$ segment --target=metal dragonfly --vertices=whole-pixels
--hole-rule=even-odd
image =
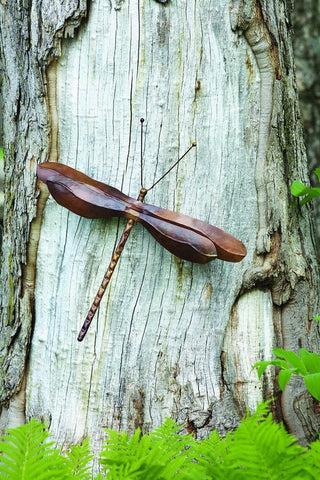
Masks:
[[[118,244],[114,251],[108,268],[78,336],[78,341],[82,341],[94,317],[133,226],[136,221],[142,224],[161,245],[173,254],[185,260],[204,264],[217,258],[229,262],[240,262],[246,255],[246,249],[242,242],[222,230],[203,221],[178,213],[155,206],[143,203],[146,194],[175,167],[196,144],[194,142],[187,150],[148,190],[142,186],[137,200],[126,195],[117,189],[101,182],[95,180],[75,169],[63,164],[52,162],[44,162],[37,166],[37,177],[46,184],[51,194],[58,204],[81,216],[89,218],[123,217],[128,219]],[[141,119],[141,148],[142,146],[142,134],[143,119]],[[142,156],[141,152],[141,185],[142,183]]]

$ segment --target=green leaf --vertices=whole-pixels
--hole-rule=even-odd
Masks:
[[[281,390],[284,391],[286,385],[290,380],[293,373],[295,373],[295,369],[284,369],[286,370],[282,370],[279,372],[278,379],[279,385]]]
[[[305,197],[301,200],[300,204],[303,205],[307,203],[313,199],[313,198],[320,197],[320,188],[311,188],[310,191],[306,197]]]
[[[320,315],[319,316],[315,316],[311,318],[314,319],[318,321],[320,321]]]
[[[0,148],[0,160],[3,160],[4,156],[4,153],[3,148]]]
[[[319,182],[320,182],[320,168],[316,168],[314,172],[315,173],[317,177]]]
[[[257,373],[259,380],[267,367],[273,363],[270,361],[259,361],[254,364],[251,370],[251,372],[255,369],[257,368]]]
[[[272,365],[273,365],[280,368],[285,369],[286,369],[290,368],[288,363],[284,360],[277,358],[273,360],[272,361]]]
[[[257,372],[259,380],[267,367],[272,365],[273,366],[279,367],[283,369],[288,369],[289,365],[284,360],[280,359],[273,359],[275,360],[267,361],[260,361],[254,364],[254,365],[251,370],[251,371],[255,369],[256,368],[258,369]]]
[[[299,357],[295,352],[289,350],[285,350],[278,348],[274,349],[273,348],[273,353],[277,356],[284,359],[295,369],[296,369],[296,373],[299,374],[306,375],[307,371],[305,366],[301,359]]]
[[[299,353],[300,357],[309,373],[320,373],[320,356],[316,353],[312,353],[308,351],[305,349],[301,349]]]
[[[297,180],[296,180],[290,185],[290,190],[293,196],[298,197],[304,196],[305,197],[301,200],[300,204],[303,205],[307,203],[316,197],[320,197],[320,188],[310,187],[308,187]]]
[[[304,455],[304,461],[308,464],[309,464],[314,473],[314,478],[319,478],[320,452],[320,442],[318,439],[307,446],[309,447]]]
[[[107,471],[106,475],[99,473],[94,480],[166,480],[257,480],[287,480],[291,479],[316,480],[320,478],[320,441],[313,442],[308,449],[297,444],[297,438],[287,433],[284,426],[273,421],[268,402],[258,405],[255,413],[245,415],[239,427],[229,433],[223,438],[214,430],[206,440],[196,440],[190,435],[182,435],[178,433],[179,428],[172,420],[167,420],[163,425],[144,436],[138,428],[131,438],[127,434],[109,430],[107,443],[104,449],[104,466]],[[91,458],[88,439],[80,445],[71,448],[64,458],[47,440],[49,435],[42,424],[34,420],[27,425],[11,429],[8,434],[1,437],[0,448],[2,453],[0,464],[0,478],[10,480],[68,480],[72,478],[86,480],[90,478],[87,465]],[[315,395],[319,394],[320,373],[305,376],[306,386]],[[295,370],[288,368],[280,372],[285,375]]]
[[[224,469],[224,477],[216,477],[214,469],[204,478],[235,480],[269,480],[308,479],[313,477],[306,476],[303,470],[303,461],[300,456],[306,449],[296,444],[296,438],[287,433],[283,425],[273,422],[272,415],[267,411],[265,414],[265,404],[263,411],[258,407],[256,412],[251,416],[246,416],[241,422],[240,426],[230,435],[232,440],[225,447],[225,452],[220,461],[221,465]]]
[[[311,189],[300,182],[301,181],[296,180],[291,184],[290,189],[291,193],[296,197],[302,196],[308,194],[310,190]]]
[[[306,387],[309,392],[316,400],[320,401],[320,373],[314,373],[305,376],[304,379]]]

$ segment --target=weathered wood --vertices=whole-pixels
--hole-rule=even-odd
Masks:
[[[19,116],[8,111],[5,116],[5,132],[11,123],[15,127],[15,136],[6,136],[6,178],[8,183],[15,168],[23,173],[27,188],[16,190],[21,174],[15,177],[8,191],[19,192],[13,206],[7,202],[3,276],[6,282],[10,273],[14,281],[5,285],[2,306],[13,305],[11,326],[4,330],[9,345],[3,369],[12,376],[4,378],[2,399],[10,398],[23,378],[24,362],[32,318],[35,319],[26,376],[26,404],[21,407],[28,419],[31,415],[46,419],[58,441],[68,444],[90,435],[95,449],[102,443],[103,426],[131,431],[139,425],[145,431],[158,424],[168,415],[196,430],[200,438],[216,427],[222,432],[236,425],[246,405],[254,406],[264,396],[278,395],[277,385],[270,374],[263,386],[248,372],[254,362],[271,355],[272,346],[314,348],[319,344],[315,326],[309,320],[317,312],[319,291],[318,268],[310,234],[308,210],[293,210],[288,185],[298,175],[302,181],[308,177],[298,109],[289,24],[284,2],[205,2],[187,8],[185,2],[106,2],[101,0],[90,3],[90,14],[77,31],[75,38],[62,41],[60,53],[58,40],[67,29],[66,18],[73,17],[78,24],[85,8],[66,13],[56,1],[41,7],[47,33],[41,39],[35,21],[29,43],[34,60],[32,73],[26,72],[27,81],[18,76],[16,91],[26,91],[42,114],[42,122],[30,122],[25,93],[22,98]],[[213,264],[198,265],[178,260],[163,249],[137,224],[133,230],[100,310],[96,324],[81,345],[76,338],[114,247],[122,221],[87,220],[61,209],[49,196],[44,209],[43,220],[39,214],[27,243],[30,221],[35,215],[33,158],[42,161],[49,156],[136,197],[139,190],[139,117],[146,117],[145,184],[152,184],[194,140],[198,145],[185,161],[149,194],[148,202],[207,221],[235,235],[247,246],[248,256],[239,265],[215,261]],[[310,438],[319,427],[316,415],[307,410],[312,402],[297,382],[288,388],[276,413],[300,439]],[[1,32],[17,28],[14,33],[21,39],[18,28],[6,25],[8,11],[15,12],[13,2],[1,7]],[[23,289],[21,299],[19,264],[26,263],[22,280],[31,288],[27,298]],[[16,65],[11,65],[3,87],[11,100],[9,73],[13,79]],[[1,48],[8,59],[9,48],[2,33]],[[46,69],[42,69],[55,52],[60,57]],[[32,301],[36,265],[34,318]],[[22,15],[22,32],[27,24],[26,12]],[[47,111],[43,95],[47,80]],[[33,14],[40,17],[40,6],[34,7]],[[14,303],[8,304],[10,285]],[[33,89],[33,74],[37,79],[37,89]],[[21,57],[25,69],[28,57]]]
[[[59,38],[79,25],[81,17],[85,14],[84,3],[67,8],[64,1],[54,3],[47,1],[38,4],[26,1],[9,1],[0,2],[0,22],[1,74],[3,102],[3,118],[5,161],[5,197],[1,274],[1,311],[0,363],[1,367],[0,399],[3,404],[20,388],[24,376],[26,356],[30,339],[34,302],[36,255],[41,217],[40,207],[36,218],[35,171],[37,161],[46,159],[51,147],[49,122],[54,120],[53,114],[49,119],[46,98],[45,67],[52,55],[59,53]]]

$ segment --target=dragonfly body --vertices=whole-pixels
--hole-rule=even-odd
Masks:
[[[207,223],[179,213],[143,203],[144,198],[148,190],[142,187],[137,200],[126,195],[115,188],[92,179],[84,174],[70,167],[59,163],[45,162],[37,166],[37,175],[47,186],[54,199],[60,204],[76,214],[87,218],[124,217],[128,220],[118,244],[113,253],[109,266],[78,336],[78,340],[82,341],[94,316],[109,282],[135,221],[141,223],[161,245],[173,254],[185,260],[201,263],[206,263],[216,258],[232,262],[238,262],[246,256],[246,248],[239,240],[222,230]]]

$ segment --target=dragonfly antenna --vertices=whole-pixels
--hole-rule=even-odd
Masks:
[[[176,166],[189,152],[192,148],[196,146],[196,142],[193,142],[183,155],[179,158],[178,159],[160,178],[159,177],[156,181],[152,186],[147,189],[147,191],[149,191],[161,181],[172,169],[176,167]]]
[[[193,142],[183,155],[159,178],[156,181],[152,186],[147,189],[145,189],[147,192],[156,186],[172,169],[176,167],[179,162],[187,155],[192,148],[196,146],[196,142]],[[143,188],[143,128],[144,118],[140,118],[140,126],[141,124],[140,131],[140,168],[141,184],[141,188]]]
[[[141,189],[143,186],[143,128],[144,118],[141,118],[140,121],[141,126],[140,133],[140,166],[141,184]]]

